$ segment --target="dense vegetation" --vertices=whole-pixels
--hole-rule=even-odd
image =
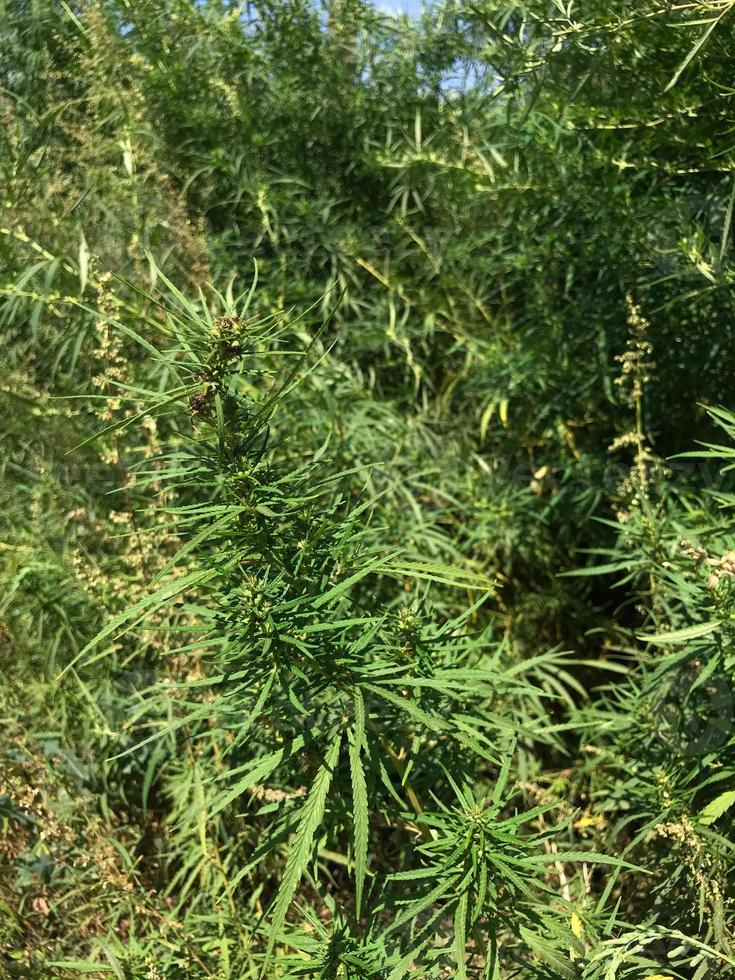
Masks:
[[[222,978],[482,978],[493,980],[719,980],[735,976],[735,653],[735,442],[732,218],[735,199],[734,0],[443,2],[414,19],[385,14],[361,0],[232,2],[220,0],[2,0],[0,7],[0,322],[2,330],[0,397],[0,974],[11,977]]]

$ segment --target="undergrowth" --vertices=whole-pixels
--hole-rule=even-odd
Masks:
[[[13,0],[0,8],[2,431],[0,505],[0,972],[10,977],[245,978],[261,977],[717,980],[735,975],[733,900],[735,529],[731,226],[733,212],[731,2],[510,6],[445,2],[414,18],[391,16],[352,0],[327,5]]]

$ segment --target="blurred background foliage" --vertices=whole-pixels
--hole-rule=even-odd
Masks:
[[[714,978],[732,976],[733,670],[732,396],[734,374],[732,217],[735,191],[732,0],[432,4],[412,18],[357,1],[232,3],[210,0],[2,0],[0,7],[0,322],[2,330],[0,535],[1,767],[0,800],[0,958],[8,976],[226,977],[284,976]],[[235,627],[252,597],[196,577],[223,574],[218,555],[255,554],[258,601],[286,602],[277,570],[302,537],[318,511],[334,576],[379,558],[349,592],[315,604],[309,615],[386,617],[374,661],[431,669],[482,669],[497,679],[493,693],[437,689],[434,709],[450,725],[464,697],[489,727],[490,757],[432,740],[423,693],[404,731],[394,703],[368,709],[367,722],[396,735],[397,782],[423,801],[393,799],[372,752],[370,881],[396,873],[405,893],[393,898],[366,887],[369,914],[355,907],[354,766],[313,826],[314,850],[294,886],[295,904],[278,920],[302,795],[323,783],[331,742],[224,800],[220,783],[247,762],[228,713],[261,693],[267,672],[248,674]],[[550,865],[523,864],[531,892],[503,875],[492,900],[452,879],[426,903],[408,885],[443,874],[470,812],[473,846],[488,832],[474,804],[495,786],[493,848],[551,855]],[[290,675],[249,753],[266,761],[279,740],[298,737],[300,718],[332,731],[344,711],[327,678]],[[211,506],[249,506],[257,485],[260,517],[223,531]],[[310,351],[298,386],[267,402],[291,369],[287,350]],[[225,325],[244,315],[263,346],[237,346]],[[222,695],[213,679],[234,669],[248,679]],[[144,627],[122,631],[127,609],[148,608]],[[254,405],[268,404],[269,436],[262,439]],[[192,584],[181,594],[159,589],[172,575]],[[261,665],[255,620],[249,618],[252,662]],[[533,834],[520,837],[514,814],[527,815]],[[596,864],[590,852],[637,866]],[[246,314],[239,299],[258,276]],[[493,583],[482,603],[475,582]]]

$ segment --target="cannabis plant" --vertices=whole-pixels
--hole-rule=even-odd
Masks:
[[[171,797],[169,890],[179,911],[200,905],[195,889],[227,910],[221,947],[254,957],[267,975],[274,965],[314,916],[322,920],[321,975],[439,976],[449,962],[458,975],[499,976],[523,963],[527,976],[571,975],[584,952],[571,924],[589,916],[592,929],[605,905],[585,909],[580,864],[617,865],[617,860],[587,851],[553,801],[526,808],[511,778],[518,757],[557,743],[559,727],[550,716],[559,685],[546,682],[544,670],[564,671],[557,653],[541,654],[529,662],[515,662],[493,628],[494,583],[465,560],[449,564],[412,560],[409,547],[387,547],[383,525],[392,508],[383,494],[355,491],[355,471],[341,471],[328,459],[333,427],[327,415],[307,434],[297,420],[314,378],[335,368],[316,328],[308,344],[309,315],[256,318],[244,299],[213,294],[192,303],[159,272],[168,290],[156,301],[166,318],[160,328],[170,340],[159,358],[174,386],[150,394],[149,414],[175,412],[167,452],[152,470],[142,463],[136,479],[166,485],[180,504],[169,510],[185,543],[156,576],[157,587],[109,623],[68,667],[82,673],[112,639],[135,627],[148,629],[164,607],[175,605],[178,625],[163,656],[176,664],[175,679],[151,687],[136,714],[137,736],[124,754],[149,756],[148,783],[166,769],[165,792]],[[258,917],[240,912],[256,890]],[[340,907],[328,898],[338,887]]]

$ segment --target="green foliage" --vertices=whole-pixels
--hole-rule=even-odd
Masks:
[[[414,18],[390,16],[358,0],[294,3],[7,0],[0,8],[2,436],[0,499],[0,972],[14,977],[253,978],[257,977],[716,980],[733,975],[735,525],[732,306],[732,2],[496,5],[445,0]]]

